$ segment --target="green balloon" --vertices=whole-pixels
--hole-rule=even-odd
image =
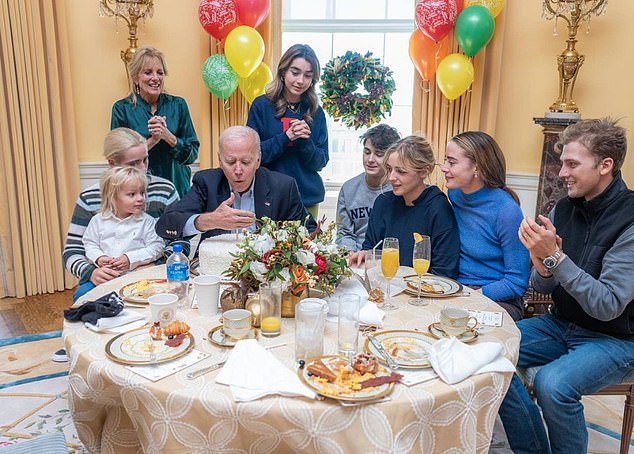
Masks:
[[[221,99],[224,100],[231,96],[238,86],[238,77],[234,70],[230,67],[224,54],[216,54],[207,58],[202,69],[202,75],[205,85],[212,94]]]
[[[471,57],[477,54],[483,47],[487,45],[493,35],[495,27],[495,22],[493,17],[489,10],[485,7],[480,5],[473,5],[463,10],[457,18],[455,26],[455,32],[457,40],[464,53]]]

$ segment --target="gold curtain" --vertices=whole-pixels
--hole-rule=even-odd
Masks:
[[[212,151],[212,166],[217,166],[218,137],[223,130],[230,126],[246,124],[249,105],[238,88],[226,101],[211,95],[211,129]],[[281,28],[282,16],[282,0],[271,0],[269,14],[265,20],[257,29],[265,42],[265,54],[263,60],[271,69],[274,74],[281,52],[282,32]],[[209,54],[212,55],[223,52],[222,43],[211,36],[209,42],[210,50]]]
[[[69,286],[75,282],[64,270],[61,255],[74,198],[79,191],[79,178],[71,95],[70,74],[61,68],[70,68],[65,24],[64,2],[49,0],[30,1],[18,0],[0,0],[0,149],[4,189],[0,194],[0,297],[33,295],[63,290],[68,282]]]
[[[412,131],[423,135],[430,140],[436,153],[436,161],[441,164],[444,159],[444,152],[447,142],[457,133],[469,130],[480,130],[486,132],[494,137],[498,102],[500,74],[501,73],[505,20],[507,5],[496,18],[495,32],[491,42],[472,59],[475,70],[474,82],[466,93],[454,101],[448,101],[437,87],[434,77],[430,82],[423,82],[418,73],[415,74],[413,102]],[[445,183],[438,169],[431,176],[432,183],[441,186]],[[451,52],[460,52],[452,33]]]

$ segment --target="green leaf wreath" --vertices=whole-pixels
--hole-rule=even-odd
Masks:
[[[357,129],[375,124],[391,112],[393,104],[391,97],[396,88],[391,69],[381,64],[379,58],[372,58],[372,53],[368,52],[363,56],[356,52],[348,51],[342,56],[336,57],[329,61],[324,68],[321,78],[321,99],[324,110],[336,121],[342,121],[346,126]],[[357,92],[360,85],[365,89],[365,93]]]

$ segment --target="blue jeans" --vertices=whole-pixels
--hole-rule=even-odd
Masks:
[[[73,302],[77,301],[78,299],[86,293],[95,288],[95,283],[94,285],[91,281],[87,281],[82,284],[79,285],[77,289],[73,295]]]
[[[535,376],[533,389],[548,429],[547,435],[537,406],[530,398],[526,389],[518,377],[514,375],[510,387],[499,411],[513,453],[587,453],[588,438],[582,404],[580,400],[582,396],[591,394],[611,384],[620,383],[634,366],[634,340],[617,338],[580,327],[551,314],[520,320],[517,324],[521,332],[521,338],[518,367],[526,368],[544,365]]]

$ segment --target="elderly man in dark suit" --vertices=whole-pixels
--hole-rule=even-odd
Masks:
[[[165,239],[185,238],[201,233],[203,239],[231,231],[254,227],[255,220],[267,217],[277,221],[286,220],[304,220],[308,217],[308,228],[312,230],[315,224],[302,203],[295,180],[283,174],[260,167],[261,158],[260,141],[257,131],[245,126],[234,126],[224,130],[219,139],[219,155],[220,168],[203,170],[195,173],[191,190],[179,202],[172,205],[159,219],[156,225],[156,233]]]

